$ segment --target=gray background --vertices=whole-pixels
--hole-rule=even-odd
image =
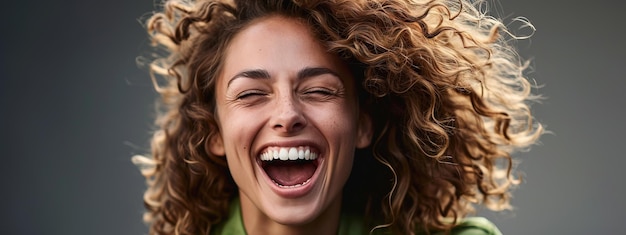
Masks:
[[[153,1],[102,1],[84,0],[36,1],[4,1],[0,18],[0,173],[0,234],[147,234],[147,228],[141,221],[144,180],[129,160],[133,154],[146,152],[153,118],[152,105],[155,96],[146,73],[136,67],[135,57],[145,52],[147,47],[146,33],[138,20],[153,9]],[[618,1],[598,0],[589,2],[530,0],[524,1],[502,0],[492,13],[497,13],[509,23],[514,16],[524,16],[530,19],[538,29],[532,39],[517,43],[523,56],[533,58],[533,70],[528,76],[545,86],[537,91],[549,98],[542,103],[533,105],[538,120],[554,133],[543,136],[542,143],[529,152],[515,155],[522,161],[520,168],[525,174],[525,182],[515,191],[514,212],[483,214],[495,221],[505,234],[623,234],[626,184],[622,172],[626,162],[622,149],[625,145],[624,102],[626,41],[623,23],[624,4]]]

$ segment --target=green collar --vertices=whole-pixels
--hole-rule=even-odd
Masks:
[[[243,222],[241,214],[241,209],[240,202],[239,198],[236,198],[231,201],[230,205],[229,214],[227,220],[217,225],[216,228],[211,230],[211,235],[246,235],[245,229],[243,225]]]
[[[452,230],[450,234],[453,235],[501,235],[501,233],[494,224],[484,218],[478,217],[469,217],[464,219],[456,226]],[[247,234],[244,227],[241,212],[241,208],[239,198],[234,198],[230,204],[229,215],[226,221],[219,224],[212,230],[211,235],[245,235]],[[356,216],[346,215],[342,213],[341,218],[338,235],[366,235],[370,233],[365,228],[362,218]],[[431,233],[434,235],[444,234],[446,233]],[[379,234],[378,231],[372,234]]]

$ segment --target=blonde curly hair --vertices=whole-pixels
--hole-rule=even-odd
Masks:
[[[446,0],[270,0],[254,1],[234,0],[171,0],[164,2],[162,12],[157,12],[146,22],[154,47],[166,49],[168,55],[154,60],[150,66],[154,84],[161,97],[159,115],[156,122],[159,128],[153,135],[151,156],[134,156],[134,161],[147,179],[148,187],[144,199],[147,211],[143,219],[151,225],[150,234],[209,234],[212,228],[227,217],[229,201],[237,196],[237,186],[231,178],[225,158],[213,155],[209,150],[218,131],[215,115],[215,80],[223,62],[224,51],[235,34],[255,19],[277,14],[302,20],[310,25],[318,39],[332,52],[340,56],[349,63],[359,86],[359,105],[372,118],[374,126],[374,145],[356,153],[371,157],[357,158],[343,198],[350,198],[352,208],[369,217],[369,226],[374,229],[386,227],[399,234],[413,234],[418,230],[450,230],[456,220],[473,211],[473,205],[482,204],[493,210],[509,209],[510,188],[519,182],[513,171],[512,153],[535,143],[544,130],[531,114],[528,102],[538,98],[531,94],[532,86],[522,73],[527,66],[507,41],[508,31],[501,21],[479,10],[484,1]],[[362,191],[358,185],[365,183],[376,190]]]

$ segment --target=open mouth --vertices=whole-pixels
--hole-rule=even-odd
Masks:
[[[318,159],[318,153],[305,146],[299,147],[271,147],[261,154],[261,166],[269,178],[278,186],[282,188],[294,188],[304,186],[310,182],[319,164]]]

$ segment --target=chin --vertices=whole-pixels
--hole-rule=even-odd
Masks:
[[[265,208],[266,212],[265,213],[274,221],[280,224],[286,225],[297,226],[309,224],[318,218],[323,214],[322,208],[324,208],[323,203],[318,201],[319,202],[304,202],[295,204],[285,203],[288,205],[271,205]]]

